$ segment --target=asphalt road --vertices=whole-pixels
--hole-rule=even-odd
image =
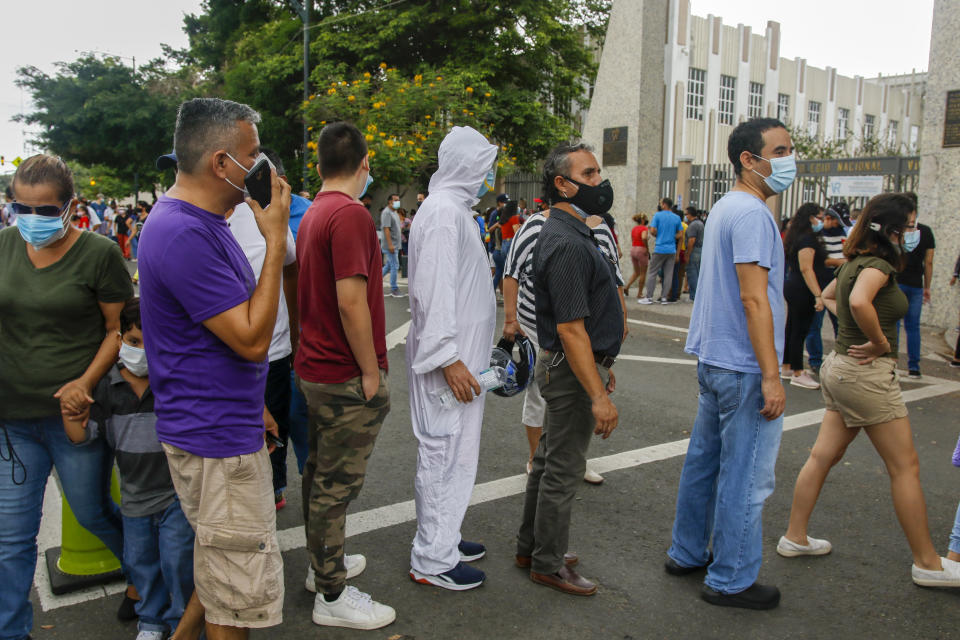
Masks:
[[[786,526],[794,481],[815,439],[818,419],[803,415],[788,419],[777,467],[777,487],[764,512],[764,562],[759,580],[782,589],[782,605],[774,611],[756,612],[713,607],[699,599],[699,575],[679,578],[666,575],[662,567],[669,541],[683,449],[663,444],[687,439],[696,411],[696,369],[682,350],[685,333],[646,324],[633,324],[622,353],[671,361],[618,361],[615,399],[621,424],[609,440],[594,440],[589,455],[605,471],[606,483],[597,487],[584,484],[578,493],[570,537],[572,550],[581,555],[580,573],[599,582],[600,592],[592,598],[569,597],[533,583],[513,565],[514,539],[522,508],[522,475],[527,452],[520,420],[522,398],[488,398],[475,497],[462,529],[465,538],[486,543],[489,554],[476,565],[487,573],[487,584],[471,592],[455,593],[413,583],[407,578],[410,545],[416,525],[409,517],[417,448],[411,431],[403,345],[390,351],[392,407],[371,460],[366,485],[350,514],[367,513],[348,522],[348,552],[367,555],[368,569],[352,583],[398,611],[397,621],[384,629],[365,632],[316,627],[310,620],[313,596],[302,589],[308,558],[303,546],[298,474],[291,452],[289,505],[277,515],[285,562],[286,590],[283,626],[253,633],[254,638],[486,639],[491,638],[829,638],[853,635],[876,638],[955,638],[960,591],[921,589],[910,582],[910,552],[893,512],[885,468],[865,436],[858,438],[829,477],[809,531],[834,543],[832,555],[811,559],[784,559],[775,554],[775,545]],[[925,384],[903,382],[903,388],[933,396],[909,402],[934,544],[944,553],[957,506],[960,471],[949,463],[958,433],[957,407],[960,373],[934,361],[924,361]],[[35,588],[35,639],[127,639],[136,636],[135,626],[115,621],[120,594],[65,606],[55,597],[45,597],[46,612]],[[683,308],[639,307],[631,302],[631,317],[646,323],[685,327]],[[787,417],[822,409],[820,393],[787,386]],[[386,299],[388,333],[408,321],[407,299]]]

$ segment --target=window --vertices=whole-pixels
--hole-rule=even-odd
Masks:
[[[887,133],[887,142],[889,146],[896,146],[897,142],[898,134],[898,121],[894,120],[890,120],[888,124]]]
[[[777,119],[782,122],[787,123],[789,116],[789,110],[790,96],[787,94],[778,94],[777,111]]]
[[[704,120],[705,82],[705,70],[690,67],[688,77],[688,83],[686,101],[686,118],[691,119],[700,120]]]
[[[919,125],[911,125],[910,132],[909,148],[911,153],[915,153],[918,149],[919,137]]]
[[[759,118],[763,116],[764,85],[762,83],[749,82],[748,118]]]
[[[875,133],[875,116],[867,114],[863,117],[865,118],[864,122],[863,137],[866,139],[872,139]]]
[[[804,180],[802,183],[802,193],[801,200],[807,202],[818,202],[817,189],[817,182],[810,180]]]
[[[720,124],[732,125],[734,122],[735,98],[735,88],[736,78],[731,76],[721,75],[719,101],[718,120]]]
[[[837,132],[836,136],[838,140],[844,139],[847,135],[850,113],[849,109],[839,108],[837,118]]]
[[[808,101],[808,135],[815,137],[819,134],[819,128],[821,109],[821,103],[814,101]]]

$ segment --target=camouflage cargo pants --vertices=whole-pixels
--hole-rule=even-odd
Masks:
[[[307,544],[312,566],[316,573],[317,593],[336,593],[344,589],[346,574],[343,557],[347,505],[358,496],[364,482],[366,467],[382,424],[390,408],[389,390],[385,372],[381,370],[379,387],[374,397],[368,403],[364,397],[360,377],[338,384],[320,384],[297,379],[299,386],[305,397],[309,413],[308,434],[309,453],[302,475],[303,506]]]

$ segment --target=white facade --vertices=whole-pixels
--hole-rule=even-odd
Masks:
[[[726,163],[726,139],[737,124],[759,113],[766,117],[779,117],[795,130],[807,132],[821,140],[834,140],[848,132],[845,150],[852,155],[866,133],[879,142],[880,154],[894,150],[914,154],[920,135],[925,74],[871,78],[840,76],[835,68],[820,69],[808,66],[804,58],[787,59],[780,57],[780,24],[770,20],[763,35],[752,33],[751,27],[740,24],[735,27],[724,25],[721,16],[691,16],[689,0],[669,0],[669,15],[665,49],[664,81],[665,85],[664,124],[661,159],[663,166],[676,166],[678,157],[690,157],[694,164]]]

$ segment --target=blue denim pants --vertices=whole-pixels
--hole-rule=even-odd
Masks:
[[[305,463],[309,452],[307,427],[308,421],[308,411],[305,398],[296,383],[296,373],[291,366],[290,374],[291,396],[290,400],[289,431],[290,438],[298,465],[298,472],[302,475]]]
[[[512,239],[508,240],[503,240],[501,243],[501,248],[492,252],[495,270],[493,284],[495,289],[499,286],[503,279],[505,268],[505,264],[512,241]]]
[[[694,302],[698,282],[702,253],[701,248],[696,248],[692,251],[686,266],[686,272],[689,290],[689,299]]]
[[[782,417],[768,422],[759,412],[763,405],[760,374],[743,373],[701,363],[697,364],[700,393],[698,410],[679,484],[676,513],[669,556],[680,565],[689,567],[706,565],[709,555],[708,547],[712,538],[713,561],[708,568],[704,584],[721,593],[728,594],[741,592],[754,584],[759,573],[762,553],[761,515],[764,502],[773,491],[775,483],[774,471],[783,425]]]
[[[954,524],[950,536],[948,550],[956,553],[960,553],[960,505],[958,505]]]
[[[177,498],[163,511],[143,517],[133,517],[123,516],[124,538],[124,566],[141,599],[135,607],[139,617],[138,630],[143,631],[164,631],[170,634],[175,630],[194,589],[193,566],[194,532],[182,511]]]
[[[390,275],[390,289],[392,293],[396,293],[398,289],[397,281],[399,265],[399,250],[397,249],[393,252],[383,252],[383,260],[384,264],[382,273],[385,276],[389,271]]]
[[[56,468],[63,492],[80,524],[100,539],[119,558],[123,557],[122,524],[119,509],[109,494],[112,455],[103,438],[98,438],[86,443],[74,444],[67,438],[59,414],[49,417],[24,420],[0,420],[0,640],[19,640],[26,637],[32,628],[33,616],[29,596],[36,566],[38,551],[36,539],[39,531],[44,492],[52,467]]]
[[[826,309],[816,312],[807,337],[806,335],[805,344],[808,355],[809,364],[812,369],[818,370],[822,364],[823,360],[822,327],[824,316],[829,313]],[[838,322],[836,316],[830,313],[829,316],[834,328],[834,336],[836,339],[838,328]]]
[[[923,288],[899,284],[900,288],[906,296],[909,304],[907,313],[904,319],[905,330],[907,339],[908,365],[908,370],[919,370],[919,362],[921,355],[920,319],[923,305]],[[897,322],[897,334],[900,334],[900,322]]]

